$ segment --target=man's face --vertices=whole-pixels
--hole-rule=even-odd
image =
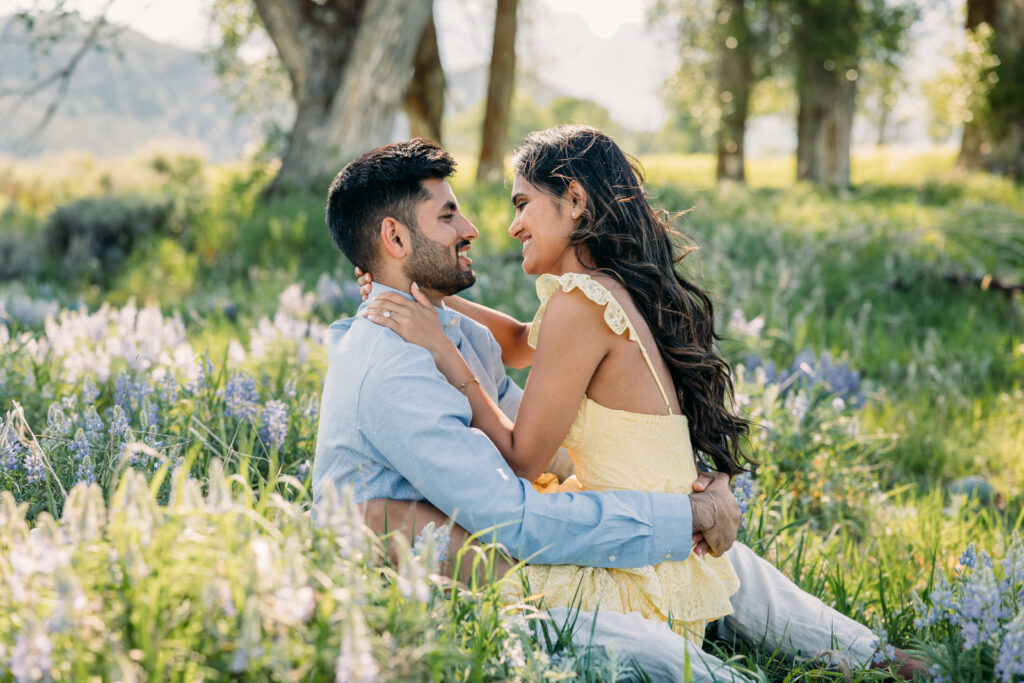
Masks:
[[[445,179],[427,179],[422,182],[422,187],[431,196],[418,205],[415,213],[416,225],[410,227],[412,251],[405,265],[405,275],[422,288],[433,290],[444,296],[459,292],[474,284],[476,276],[471,267],[472,262],[467,255],[471,242],[479,233],[473,224],[460,212],[455,195]]]

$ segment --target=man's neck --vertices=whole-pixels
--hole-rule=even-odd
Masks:
[[[411,295],[411,281],[404,277],[396,278],[384,276],[378,279],[373,282],[381,284]],[[422,288],[420,290],[430,301],[436,307],[441,307],[442,302],[444,295],[432,289]]]

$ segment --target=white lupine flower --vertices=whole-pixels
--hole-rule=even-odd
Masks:
[[[231,339],[228,346],[228,359],[231,363],[238,364],[244,362],[246,357],[246,353],[244,347],[235,339]]]
[[[275,621],[286,626],[297,626],[308,621],[311,617],[315,608],[315,594],[312,588],[308,586],[294,587],[290,586],[280,586],[274,593],[272,600],[271,611]]]
[[[16,682],[21,683],[52,680],[51,671],[53,664],[51,656],[53,649],[53,644],[44,630],[40,629],[27,634],[23,633],[19,634],[10,658],[10,672]]]
[[[308,317],[311,312],[315,298],[314,293],[303,293],[301,286],[297,284],[292,284],[286,288],[279,297],[279,302],[280,306],[288,311],[293,315],[300,317]]]
[[[335,683],[372,683],[378,680],[379,674],[379,668],[373,656],[371,644],[360,621],[354,620],[354,624],[345,629],[342,637],[340,653],[335,662]]]

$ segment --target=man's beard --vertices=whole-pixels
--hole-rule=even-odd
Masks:
[[[444,296],[451,295],[464,290],[475,283],[476,275],[472,269],[462,269],[459,265],[457,252],[470,243],[464,239],[455,245],[455,255],[450,251],[448,247],[424,237],[415,227],[410,229],[412,252],[405,268],[405,275],[422,288],[434,290]]]

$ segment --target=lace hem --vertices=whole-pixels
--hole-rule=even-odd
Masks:
[[[568,293],[578,288],[586,297],[595,303],[604,307],[604,321],[614,333],[621,334],[628,330],[630,341],[639,341],[639,337],[621,306],[608,289],[585,273],[567,273],[560,276],[545,274],[539,277],[535,283],[540,305],[534,317],[528,338],[528,343],[532,348],[536,348],[541,322],[550,299],[556,291],[561,290]]]

